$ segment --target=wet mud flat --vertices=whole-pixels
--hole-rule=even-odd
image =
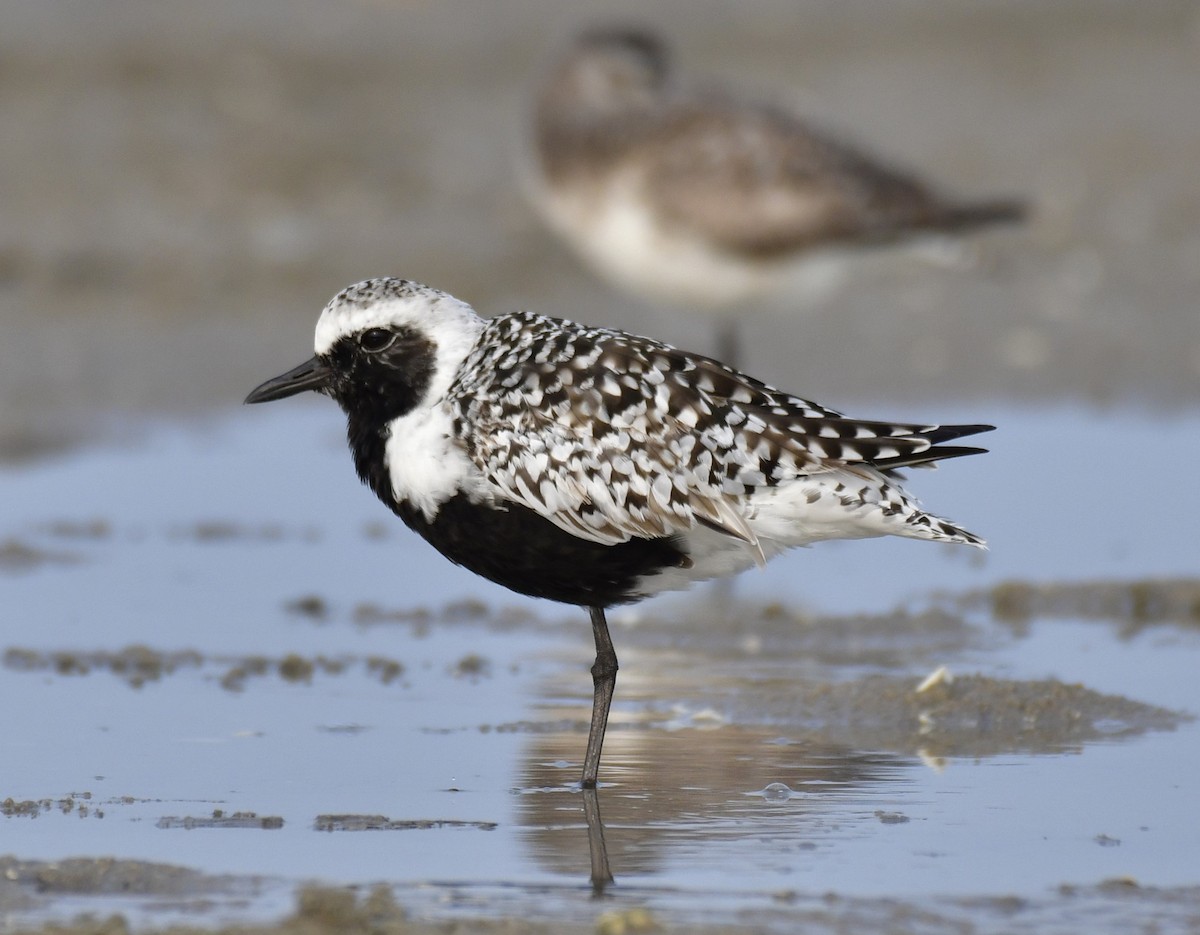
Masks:
[[[1052,933],[1078,931],[1104,919],[1128,932],[1192,931],[1200,917],[1200,888],[1158,889],[1141,887],[1124,878],[1089,887],[1066,886],[1038,900],[1009,897],[953,900],[919,903],[893,899],[846,898],[831,894],[804,899],[790,893],[778,893],[775,907],[728,924],[693,922],[681,925],[643,908],[607,909],[597,906],[577,920],[548,921],[519,917],[502,918],[462,917],[449,922],[412,919],[393,890],[384,885],[342,888],[310,886],[297,890],[294,910],[277,923],[220,925],[173,924],[168,930],[173,935],[216,933],[223,935],[442,935],[499,935],[525,933],[536,935],[632,935],[657,932],[692,932],[704,935],[771,933],[790,930],[839,935],[846,932],[910,932],[916,935],[963,935],[1020,928]],[[184,908],[201,893],[220,899],[263,886],[262,880],[207,879],[177,867],[105,860],[79,860],[49,866],[0,858],[0,912],[22,898],[15,893],[34,884],[42,891],[66,895],[107,892],[150,899]],[[13,935],[126,935],[133,930],[124,916],[94,914],[69,922],[3,929]],[[181,883],[189,893],[180,895]]]
[[[148,824],[156,834],[186,836],[179,849],[208,854],[198,862],[215,869],[227,844],[195,851],[193,835],[292,835],[290,849],[318,842],[302,873],[268,858],[261,873],[223,873],[162,861],[78,856],[55,860],[4,857],[0,862],[0,907],[6,932],[121,933],[128,931],[319,932],[742,932],[825,931],[1000,932],[1029,926],[1045,931],[1172,931],[1200,919],[1200,886],[1156,886],[1125,872],[1088,880],[1096,866],[1082,860],[1081,877],[1061,863],[1054,884],[1008,891],[985,880],[1007,868],[994,862],[971,893],[928,891],[910,898],[804,885],[804,874],[769,872],[768,865],[839,860],[848,835],[886,835],[935,822],[924,801],[942,777],[1017,768],[1030,770],[1030,795],[1040,796],[1062,758],[1088,758],[1099,747],[1122,755],[1140,740],[1195,737],[1193,712],[1050,678],[1031,678],[1012,665],[1054,621],[1026,600],[1020,629],[1004,615],[1013,594],[1050,594],[1056,614],[1074,619],[1093,647],[1146,640],[1129,622],[1151,627],[1158,652],[1200,651],[1194,635],[1195,578],[1049,586],[1007,581],[986,592],[945,594],[889,614],[824,615],[733,596],[717,609],[703,599],[627,621],[616,631],[626,662],[599,798],[616,885],[595,899],[587,882],[587,833],[574,780],[586,727],[586,654],[555,619],[526,611],[497,612],[478,599],[416,609],[341,602],[308,592],[279,602],[294,638],[324,630],[388,636],[408,658],[394,680],[380,681],[366,665],[303,666],[292,653],[266,667],[257,681],[232,684],[224,672],[245,662],[201,653],[158,654],[144,647],[111,654],[9,649],[4,658],[4,680],[35,680],[51,690],[87,686],[93,699],[114,691],[151,705],[150,691],[174,684],[239,699],[276,685],[314,696],[289,698],[289,717],[309,718],[350,682],[424,694],[492,683],[502,671],[517,672],[516,689],[529,698],[518,718],[490,721],[480,709],[459,725],[433,726],[418,707],[418,730],[436,739],[443,753],[493,737],[520,749],[506,807],[488,806],[490,819],[355,812],[306,814],[289,795],[266,814],[158,797],[103,797],[104,777],[88,792],[0,802],[6,832],[44,827],[50,837],[71,841],[70,827],[106,825],[104,840],[126,849]],[[478,836],[513,836],[543,873],[530,880],[516,867],[491,866],[444,877],[386,873],[416,834],[444,836],[435,848],[476,852]],[[320,840],[370,841],[370,869],[351,885],[305,884],[298,880],[324,877]],[[1132,845],[1122,803],[1116,800],[1087,826],[1091,838],[1074,846],[1108,856]],[[436,666],[431,683],[416,677],[425,643],[485,645],[499,637],[473,664]],[[305,743],[370,742],[380,724],[316,726]],[[504,650],[522,632],[539,637],[542,662],[516,659]],[[698,914],[692,873],[725,875]],[[1130,670],[1132,695],[1142,694],[1153,672]],[[667,867],[680,860],[698,864],[682,876]],[[442,793],[471,797],[469,781]],[[698,853],[724,852],[708,870]],[[727,861],[751,864],[730,877]],[[1162,609],[1148,624],[1145,606]],[[475,781],[496,782],[486,770]]]

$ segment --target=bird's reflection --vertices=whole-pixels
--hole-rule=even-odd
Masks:
[[[595,896],[602,896],[613,880],[608,854],[603,821],[600,810],[599,795],[595,786],[580,789],[583,804],[584,814],[587,827],[587,836],[590,866],[590,882]]]
[[[788,836],[799,849],[835,798],[894,777],[908,761],[903,758],[784,739],[764,728],[725,725],[711,730],[691,728],[670,731],[634,728],[610,733],[600,789],[582,791],[576,781],[579,734],[568,731],[538,735],[525,752],[518,815],[533,858],[547,870],[581,876],[587,871],[595,895],[603,895],[615,877],[655,874],[676,851],[697,851],[728,835]]]

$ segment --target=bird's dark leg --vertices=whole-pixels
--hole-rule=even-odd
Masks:
[[[746,365],[742,359],[741,338],[738,318],[733,313],[727,313],[718,317],[716,325],[716,349],[715,358],[730,367],[739,369]]]
[[[591,721],[582,775],[582,785],[584,789],[596,788],[601,753],[618,667],[618,662],[609,633],[603,607],[589,607],[596,650],[595,661],[591,669],[594,685],[594,697]]]

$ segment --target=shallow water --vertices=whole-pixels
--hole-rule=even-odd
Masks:
[[[183,428],[147,427],[133,443],[97,446],[2,472],[9,508],[0,527],[5,608],[0,705],[13,713],[5,727],[3,850],[29,861],[107,854],[257,881],[211,902],[200,919],[278,915],[296,881],[387,882],[419,914],[493,913],[587,919],[588,835],[576,782],[590,699],[588,628],[580,611],[518,598],[456,569],[389,518],[354,480],[334,407],[295,403]],[[998,411],[994,451],[911,479],[928,504],[992,537],[993,551],[976,557],[920,542],[854,543],[793,553],[738,579],[730,595],[702,588],[615,615],[614,638],[623,664],[598,797],[615,884],[602,906],[643,905],[683,923],[768,914],[831,890],[848,899],[902,895],[919,905],[980,896],[1048,897],[1058,886],[1129,877],[1144,886],[1179,887],[1195,883],[1197,734],[1194,673],[1200,658],[1195,547],[1178,505],[1114,491],[1111,476],[1089,469],[1098,440],[1117,436],[1135,445],[1170,437],[1183,464],[1200,456],[1200,420],[1062,411]],[[1129,620],[1119,599],[1109,611],[1056,598],[1055,609],[1010,615],[1002,582],[1051,583],[1179,578],[1184,597],[1143,597],[1164,619]],[[188,900],[75,895],[33,899],[13,920],[117,907],[146,922],[186,915]],[[958,678],[917,696],[914,687],[941,664]]]

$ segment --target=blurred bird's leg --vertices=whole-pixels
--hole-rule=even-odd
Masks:
[[[744,365],[741,354],[741,336],[739,328],[739,323],[735,315],[731,313],[726,313],[719,316],[716,321],[715,358],[733,369],[741,369]]]

